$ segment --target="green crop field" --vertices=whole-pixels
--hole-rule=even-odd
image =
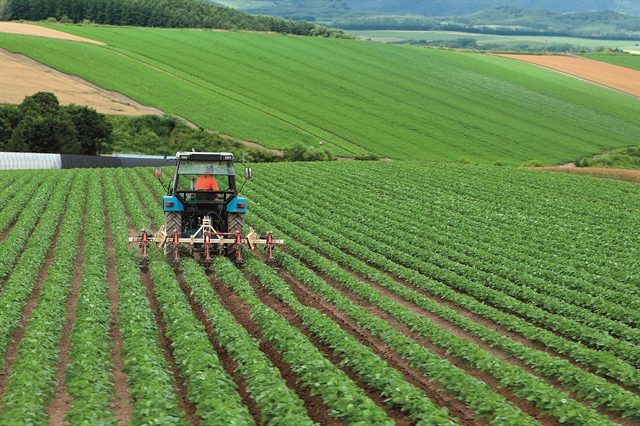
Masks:
[[[618,55],[596,54],[585,54],[581,56],[591,59],[606,62],[611,64],[625,67],[640,71],[640,55]]]
[[[638,144],[640,102],[634,98],[526,64],[492,56],[385,45],[371,42],[274,35],[200,31],[64,26],[54,28],[108,43],[107,47],[22,36],[2,35],[0,47],[25,54],[64,72],[80,76],[107,89],[121,92],[140,102],[184,117],[204,127],[274,148],[283,148],[298,140],[310,145],[322,142],[340,156],[371,152],[389,158],[457,161],[464,157],[474,162],[518,165],[533,159],[549,164],[559,164],[608,149]]]
[[[343,162],[257,164],[241,195],[247,196],[246,233],[250,225],[263,236],[268,230],[286,241],[273,267],[263,263],[266,254],[244,248],[244,269],[239,269],[225,256],[216,256],[209,271],[183,253],[179,270],[171,269],[162,250],[151,249],[149,270],[139,269],[137,247],[128,248],[128,238],[140,229],[156,230],[165,222],[162,201],[168,177],[153,178],[153,169],[89,169],[0,171],[0,382],[0,425],[20,424],[303,425],[321,424],[406,425],[631,425],[640,422],[640,236],[640,185],[564,174],[506,167],[415,162]]]
[[[441,31],[417,31],[371,30],[369,31],[363,30],[361,31],[349,31],[354,35],[378,41],[409,40],[453,40],[461,38],[474,38],[478,45],[493,43],[501,44],[509,47],[524,44],[533,47],[541,47],[555,45],[570,44],[579,47],[585,47],[595,49],[602,47],[607,48],[629,50],[639,50],[637,41],[629,40],[610,40],[588,39],[572,37],[540,36],[513,36]]]

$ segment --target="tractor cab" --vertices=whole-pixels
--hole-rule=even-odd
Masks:
[[[237,216],[246,213],[246,199],[238,197],[233,160],[235,155],[228,153],[213,153],[179,152],[175,155],[177,160],[174,178],[169,189],[169,194],[164,197],[164,212],[180,212],[181,220],[181,226],[180,233],[181,237],[189,237],[199,229],[205,217],[209,218],[213,227],[219,232],[235,232],[234,226],[240,225]],[[236,219],[230,221],[232,217]]]
[[[202,264],[209,268],[212,255],[227,255],[238,265],[242,265],[242,249],[246,246],[254,250],[257,245],[264,245],[268,255],[267,262],[274,262],[273,247],[284,244],[283,240],[273,238],[272,232],[267,232],[266,236],[258,236],[251,227],[247,235],[243,237],[244,215],[248,209],[246,199],[238,196],[238,191],[232,153],[196,152],[178,152],[174,178],[169,185],[168,194],[163,199],[163,207],[165,214],[164,224],[157,232],[153,233],[143,229],[140,236],[129,237],[129,243],[138,243],[143,252],[140,265],[143,270],[149,265],[148,246],[153,242],[163,249],[172,265],[177,268],[180,261],[180,251],[186,251],[191,255],[200,259]],[[245,179],[251,178],[251,168],[245,168]],[[155,175],[159,178],[161,171],[157,169]]]

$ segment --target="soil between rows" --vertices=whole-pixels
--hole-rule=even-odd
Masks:
[[[523,362],[500,349],[487,344],[477,337],[469,334],[458,326],[454,325],[423,308],[399,296],[382,286],[366,278],[360,276],[353,271],[341,266],[343,270],[372,287],[386,297],[409,309],[416,314],[422,317],[427,318],[441,328],[455,335],[471,342],[477,345],[483,349],[495,355],[504,361],[516,366],[533,375],[539,377],[559,390],[568,393],[571,398],[579,402],[587,407],[593,408],[590,402],[576,397],[577,392],[565,388],[559,381],[546,378],[541,376]],[[594,409],[600,414],[608,416],[610,420],[623,425],[633,426],[632,422],[621,417],[621,415],[607,411],[605,407],[601,406]],[[396,282],[414,290],[419,290],[403,282],[396,277],[391,276]],[[611,383],[622,386],[622,388],[633,392],[623,385],[612,379],[603,377]],[[480,318],[483,321],[475,321],[489,327],[492,322],[486,319]],[[588,372],[587,368],[579,364],[574,361],[577,367]],[[522,344],[526,344],[530,342],[521,336],[519,336]],[[340,285],[335,282],[326,281],[335,288]],[[427,297],[436,299],[425,292],[422,293]],[[350,293],[354,297],[358,297],[347,290],[343,292]],[[330,280],[328,277],[322,276],[323,279]]]
[[[71,348],[70,337],[76,315],[76,309],[78,296],[82,281],[82,266],[84,262],[84,237],[86,230],[86,208],[82,215],[82,229],[79,236],[79,244],[71,286],[65,306],[67,314],[59,346],[59,359],[56,370],[57,385],[53,388],[54,394],[48,408],[49,420],[49,425],[61,425],[65,424],[63,420],[70,407],[72,398],[67,392],[64,384],[65,370],[70,361],[69,357]]]
[[[113,343],[112,355],[115,397],[111,401],[114,405],[114,412],[119,425],[127,425],[132,417],[133,411],[133,407],[127,385],[127,376],[124,372],[124,361],[121,354],[123,344],[118,324],[119,324],[118,308],[120,297],[117,291],[118,282],[116,274],[115,259],[115,250],[112,238],[111,228],[107,220],[106,227],[106,244],[109,254],[107,268],[107,281],[109,285],[107,296],[110,303],[110,309],[112,320],[110,327],[110,337]]]

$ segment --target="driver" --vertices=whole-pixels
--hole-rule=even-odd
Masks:
[[[218,191],[219,187],[216,181],[212,176],[213,172],[213,167],[209,166],[206,169],[204,174],[197,178],[195,186],[195,190],[205,190]]]

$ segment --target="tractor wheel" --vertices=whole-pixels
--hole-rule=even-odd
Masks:
[[[165,253],[168,261],[173,263],[174,255],[174,246],[172,245],[173,235],[176,230],[180,232],[182,228],[182,216],[181,212],[169,211],[171,212],[165,212],[165,231],[167,235],[168,243],[165,243]]]
[[[234,233],[236,230],[236,228],[240,229],[240,230],[242,234],[243,228],[243,216],[242,214],[234,213],[230,213],[228,216],[228,223],[227,232]]]
[[[236,229],[240,229],[241,234],[243,231],[243,215],[235,213],[229,213],[227,220],[227,232],[235,233]],[[233,244],[228,244],[226,248],[226,256],[239,266],[237,259],[237,251]],[[235,238],[234,236],[230,238]]]

